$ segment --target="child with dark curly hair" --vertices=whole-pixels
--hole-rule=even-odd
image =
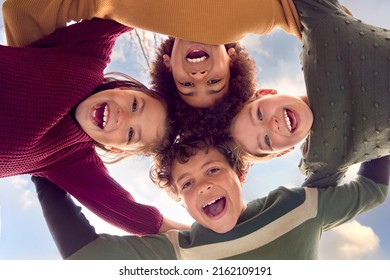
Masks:
[[[63,258],[70,259],[235,259],[318,259],[319,243],[323,232],[350,220],[359,214],[370,210],[383,202],[387,196],[390,170],[390,158],[386,157],[363,163],[354,181],[336,188],[293,188],[279,187],[264,197],[245,203],[242,194],[242,187],[249,165],[233,141],[227,138],[215,139],[202,139],[187,136],[178,139],[172,147],[156,159],[156,165],[151,169],[152,179],[171,194],[176,200],[180,200],[192,217],[196,220],[188,231],[173,230],[163,234],[138,237],[134,236],[115,236],[107,234],[98,234],[67,194],[48,180],[40,178],[33,178],[46,221]]]
[[[256,69],[254,60],[250,58],[249,54],[238,42],[230,44],[214,46],[187,41],[176,38],[169,38],[161,43],[156,52],[156,59],[152,62],[151,79],[152,88],[165,94],[170,103],[175,104],[176,111],[175,116],[183,132],[189,132],[204,136],[228,133],[231,121],[241,108],[253,95],[256,88],[255,73]]]
[[[250,58],[248,53],[238,42],[230,44],[218,44],[208,45],[186,40],[186,31],[170,24],[171,20],[165,19],[159,8],[162,3],[166,10],[175,3],[167,1],[153,3],[150,8],[146,2],[139,1],[110,1],[102,3],[98,1],[91,3],[83,1],[74,1],[66,4],[61,1],[52,1],[46,4],[42,1],[19,1],[7,0],[4,5],[4,9],[8,11],[6,18],[6,27],[7,39],[10,44],[19,44],[27,42],[32,38],[46,34],[71,20],[77,21],[84,18],[101,17],[109,17],[125,24],[133,23],[138,27],[170,35],[177,35],[162,43],[157,52],[157,57],[153,64],[153,68],[151,72],[153,89],[163,93],[170,102],[176,105],[176,118],[183,131],[192,131],[200,135],[211,135],[228,133],[230,123],[235,114],[239,112],[242,106],[253,94],[256,88],[255,65],[254,60]],[[283,5],[269,5],[265,2],[261,6],[273,11],[275,17],[284,18]],[[132,21],[131,17],[137,18],[151,8],[157,12],[154,16],[144,15],[145,19]],[[277,25],[288,30],[295,29],[289,20],[286,24]],[[172,11],[182,17],[182,13],[177,11],[176,7],[172,7]],[[21,31],[19,26],[28,26]],[[265,27],[262,32],[268,33]]]

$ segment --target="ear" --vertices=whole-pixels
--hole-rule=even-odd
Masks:
[[[171,59],[169,55],[165,54],[163,56],[163,60],[166,67],[170,70],[171,70]]]
[[[234,48],[229,48],[227,51],[228,55],[230,58],[231,59],[237,55],[237,54]]]
[[[237,57],[237,54],[234,48],[229,48],[227,51],[228,55],[230,59],[230,67],[232,67],[233,63],[233,59],[236,55]]]
[[[295,147],[292,147],[288,149],[280,152],[275,155],[275,157],[279,157],[284,155],[288,153],[289,152],[293,151]]]
[[[256,96],[256,97],[260,98],[261,97],[269,94],[273,95],[277,94],[277,91],[273,89],[261,89],[257,90],[255,94]]]
[[[246,176],[245,175],[241,173],[237,173],[239,181],[243,184],[245,182],[246,178]]]

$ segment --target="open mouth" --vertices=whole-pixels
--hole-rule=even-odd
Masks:
[[[287,127],[290,132],[294,132],[297,128],[298,124],[297,118],[294,113],[290,110],[289,109],[285,109],[283,113],[284,113],[284,117],[285,121]]]
[[[201,50],[193,50],[187,54],[186,59],[189,62],[193,63],[197,63],[205,61],[210,56],[207,53]]]
[[[202,208],[205,214],[210,217],[214,217],[217,216],[222,213],[225,208],[226,204],[226,199],[225,197],[221,197],[216,199],[215,199],[204,205]]]
[[[107,123],[108,117],[108,107],[107,103],[101,103],[103,104],[99,104],[93,111],[92,116],[93,121],[99,128],[104,129]]]

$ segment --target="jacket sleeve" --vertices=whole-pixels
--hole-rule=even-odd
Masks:
[[[99,237],[94,228],[89,222],[81,211],[81,207],[77,206],[69,195],[63,190],[45,178],[39,177],[32,177],[32,180],[36,187],[38,199],[42,209],[44,217],[48,226],[50,232],[63,259],[67,258],[85,246]]]
[[[9,45],[18,46],[25,46],[42,37],[51,33],[56,29],[64,26],[69,22],[96,17],[112,19],[127,26],[131,26],[183,39],[210,44],[225,44],[240,40],[248,33],[263,34],[269,33],[275,28],[280,28],[300,38],[300,26],[299,17],[292,0],[249,0],[231,1],[227,5],[226,1],[193,0],[189,1],[174,0],[38,0],[6,0],[3,6],[3,16],[7,40]]]
[[[324,230],[327,230],[352,219],[360,214],[368,211],[383,203],[387,197],[389,186],[389,181],[390,163],[389,156],[362,163],[355,179],[346,184],[335,187],[325,188],[313,188],[318,190],[319,198],[319,216],[322,216],[324,221]]]
[[[65,165],[61,169],[53,170],[47,174],[47,178],[70,194],[83,205],[107,222],[130,233],[138,235],[150,234],[154,234],[158,233],[163,221],[163,217],[157,208],[150,206],[137,203],[128,191],[127,191],[111,177],[101,160],[94,151],[85,156],[82,156]]]
[[[380,158],[366,162],[363,162],[360,166],[360,170],[359,168],[358,174],[370,179],[376,183],[379,184],[385,185],[389,185],[390,173],[390,156],[386,156],[381,158]]]

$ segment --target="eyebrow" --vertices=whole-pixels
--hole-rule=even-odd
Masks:
[[[216,90],[211,90],[207,92],[207,94],[212,95],[220,93],[226,86],[226,82],[220,89]],[[196,92],[192,91],[188,93],[185,93],[181,92],[178,88],[177,90],[180,95],[187,96],[196,96],[197,94]]]
[[[216,162],[220,162],[220,160],[210,160],[208,161],[201,166],[201,170],[202,169],[206,166],[212,163]],[[177,182],[178,182],[188,175],[190,174],[190,172],[186,172],[182,174],[181,174],[176,181]]]

